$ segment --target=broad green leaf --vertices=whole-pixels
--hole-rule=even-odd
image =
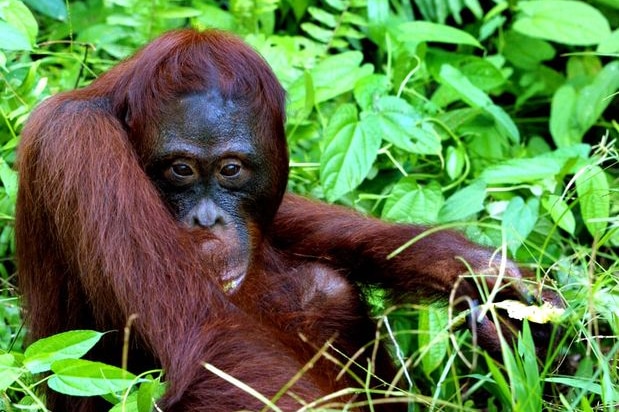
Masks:
[[[503,215],[502,222],[503,231],[505,230],[508,247],[513,256],[517,251],[534,228],[539,216],[539,200],[535,197],[528,199],[526,203],[521,197],[517,196],[511,199]]]
[[[430,72],[433,76],[438,77],[441,68],[444,64],[448,64],[459,70],[474,85],[480,89],[488,91],[497,88],[504,84],[506,80],[502,71],[487,58],[482,58],[474,56],[429,49],[426,58],[426,63]]]
[[[344,52],[326,58],[309,71],[312,77],[315,95],[314,100],[316,104],[329,100],[343,93],[352,91],[357,81],[369,75],[373,72],[373,66],[366,64],[362,65],[363,55],[358,52]],[[288,90],[290,98],[288,109],[293,116],[298,112],[304,110],[305,100],[305,76],[301,76],[292,83]]]
[[[445,332],[448,324],[448,313],[442,308],[437,308],[429,307],[424,310],[421,310],[419,314],[419,328],[418,341],[421,351],[423,351],[422,364],[423,370],[426,376],[431,376],[431,373],[439,367],[447,354],[448,344],[448,336]]]
[[[520,138],[519,131],[513,121],[503,109],[495,105],[486,93],[472,84],[461,71],[450,65],[444,64],[441,68],[439,75],[439,81],[452,87],[459,95],[462,100],[473,107],[477,107],[483,110],[493,117],[496,123],[506,134],[513,142],[519,142]]]
[[[16,198],[17,192],[17,173],[14,169],[9,166],[3,158],[0,158],[0,179],[7,195],[14,203]]]
[[[485,108],[486,112],[490,114],[494,118],[498,128],[505,132],[505,133],[514,144],[520,142],[520,136],[519,131],[513,120],[511,118],[504,110],[502,107],[496,105],[492,105]]]
[[[338,24],[338,19],[332,14],[318,7],[310,6],[307,10],[314,19],[324,25],[330,28],[335,28]]]
[[[95,331],[85,330],[77,330],[62,333],[36,341],[26,349],[24,363],[25,367],[32,373],[38,373],[48,371],[53,363],[59,360],[66,359],[75,359],[83,356],[99,341],[103,334]]]
[[[413,22],[407,22],[403,23],[398,26],[398,39],[403,42],[412,42],[416,43],[423,42],[437,42],[453,44],[462,44],[474,46],[480,48],[484,48],[475,37],[464,31],[450,26],[424,21],[415,21]]]
[[[463,73],[450,64],[442,64],[439,74],[439,81],[449,85],[459,93],[462,100],[474,107],[485,108],[493,105],[493,103],[486,93],[472,84]]]
[[[519,33],[513,30],[509,30],[505,33],[503,53],[504,57],[517,67],[528,69],[534,69],[544,61],[550,60],[554,58],[556,53],[551,44],[543,40],[530,37],[524,34]]]
[[[120,368],[98,362],[89,361],[80,359],[65,359],[54,362],[51,368],[54,373],[48,380],[48,386],[52,389],[60,393],[73,396],[89,396],[104,395],[125,390],[135,383],[139,382],[133,374]]]
[[[138,401],[138,392],[134,391],[125,398],[124,398],[113,406],[108,412],[153,412],[153,405],[150,405],[150,408],[146,409],[140,409]]]
[[[619,29],[615,29],[609,37],[600,42],[598,46],[596,51],[599,53],[619,53]]]
[[[184,19],[194,17],[201,15],[201,11],[190,7],[172,7],[158,12],[157,15],[159,18],[174,19]]]
[[[0,391],[4,391],[10,386],[24,373],[24,369],[16,366],[15,358],[13,354],[5,353],[0,355]]]
[[[568,147],[573,144],[579,142],[583,133],[578,123],[577,119],[573,114],[576,103],[577,96],[576,91],[573,86],[566,84],[556,90],[551,102],[550,127],[551,136],[557,147]]]
[[[484,209],[483,202],[486,195],[486,183],[482,180],[476,180],[468,186],[458,191],[449,197],[439,212],[439,222],[444,223],[453,221],[462,220]]]
[[[422,186],[417,183],[413,177],[408,176],[401,179],[393,188],[385,203],[382,214],[384,219],[407,223],[426,224],[438,223],[438,212],[444,203],[444,199],[440,187],[437,182],[432,182],[426,186]]]
[[[9,50],[31,50],[32,46],[26,35],[13,26],[3,21],[0,21],[0,49]]]
[[[165,391],[165,384],[160,382],[156,380],[151,380],[141,384],[139,389],[137,398],[138,402],[138,408],[140,412],[151,412],[155,401],[162,397]]]
[[[370,25],[383,25],[388,20],[389,16],[389,4],[381,0],[367,0],[367,11],[368,21]]]
[[[351,1],[347,0],[326,0],[325,2],[330,6],[339,11],[343,11],[348,8],[350,7],[354,7],[354,6]]]
[[[67,11],[66,6],[64,0],[24,0],[24,3],[43,14],[54,19],[61,21],[65,21],[67,18]]]
[[[608,182],[604,171],[598,166],[593,166],[585,169],[582,173],[577,174],[576,181],[576,189],[578,196],[580,208],[583,220],[587,229],[592,236],[597,237],[601,236],[606,229],[610,212],[610,195]]]
[[[328,43],[333,39],[334,33],[332,30],[323,28],[313,23],[309,22],[301,23],[302,30],[306,32],[310,37],[323,43]]]
[[[124,38],[127,34],[126,30],[121,27],[114,27],[104,24],[94,24],[86,28],[78,34],[78,40],[82,42],[88,42],[98,46],[109,44],[113,44]]]
[[[613,99],[608,98],[619,89],[619,62],[608,63],[587,85],[577,89],[571,84],[565,84],[556,91],[551,104],[550,128],[553,139],[558,147],[566,147],[581,142],[584,135],[598,120]]]
[[[591,83],[581,89],[578,93],[575,108],[575,114],[583,134],[592,127],[601,116],[604,111],[613,100],[609,97],[619,89],[619,61],[614,61],[605,66],[595,77]]]
[[[503,85],[506,81],[503,73],[493,64],[489,60],[480,58],[475,56],[465,56],[467,57],[460,61],[457,67],[475,86],[483,90],[492,90]]]
[[[609,22],[599,10],[583,1],[561,0],[545,0],[543,1],[518,1],[517,6],[519,11],[513,25],[514,30],[518,31],[525,35],[552,41],[563,44],[584,46],[598,44],[611,34]]]
[[[24,35],[27,40],[29,48],[20,47],[13,48],[7,47],[1,47],[10,50],[30,50],[35,43],[38,32],[38,24],[31,12],[21,1],[15,0],[5,0],[0,3],[0,18],[10,26],[14,28],[19,32]],[[0,32],[0,45],[10,41],[10,39],[4,39],[4,33]]]
[[[507,160],[502,163],[490,166],[484,169],[480,176],[485,181],[489,184],[509,184],[530,183],[553,177],[561,172],[562,168],[565,163],[565,159],[550,159],[546,157],[514,159]]]
[[[374,112],[366,113],[362,112],[362,118],[369,117],[379,125],[381,130],[383,139],[392,143],[396,146],[411,153],[439,155],[441,148],[440,139],[438,135],[434,133],[431,125],[422,123],[420,114],[409,104],[403,99],[393,96],[386,96],[379,99],[374,106]]]
[[[353,89],[357,81],[373,72],[372,66],[368,65],[361,65],[364,56],[359,52],[346,52],[331,56],[320,62],[317,66],[310,70],[317,92],[316,102],[321,102]]]
[[[546,159],[551,162],[558,162],[562,165],[562,169],[561,173],[570,174],[574,174],[584,167],[590,164],[589,155],[591,151],[591,147],[589,144],[575,144],[568,147],[560,148],[553,151],[544,153],[535,158]]]
[[[421,154],[434,155],[440,154],[442,148],[441,143],[441,139],[431,123],[423,120],[418,126],[408,131],[414,140],[414,146],[413,153]],[[387,136],[384,136],[388,141]]]
[[[573,214],[566,202],[560,197],[556,195],[550,194],[542,198],[542,205],[548,212],[552,220],[561,228],[570,234],[574,236],[575,228],[575,219]]]
[[[201,11],[201,15],[194,18],[193,20],[195,25],[199,25],[203,27],[209,27],[231,31],[238,27],[237,22],[232,14],[227,10],[225,10],[213,4],[204,4],[207,2],[192,2],[193,6]]]
[[[354,96],[356,101],[363,110],[367,110],[371,109],[375,102],[380,98],[388,94],[390,87],[389,80],[386,75],[378,74],[372,74],[359,80],[354,87]]]
[[[462,145],[456,147],[452,146],[447,147],[445,157],[445,168],[447,173],[451,180],[455,180],[462,172],[465,164],[466,156],[466,151]]]
[[[381,130],[376,118],[369,116],[359,121],[356,108],[353,104],[341,105],[333,115],[324,133],[324,149],[321,157],[320,178],[328,201],[334,201],[357,187],[366,177],[377,155],[381,141]]]
[[[165,384],[159,382],[155,380],[147,380],[139,385],[138,391],[134,391],[126,397],[123,401],[119,402],[110,409],[109,412],[152,412],[155,401],[163,396],[165,389]]]

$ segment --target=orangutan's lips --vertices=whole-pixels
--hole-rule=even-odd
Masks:
[[[233,294],[241,285],[243,281],[246,274],[244,270],[235,268],[236,270],[231,271],[227,273],[221,278],[222,288],[225,294]]]

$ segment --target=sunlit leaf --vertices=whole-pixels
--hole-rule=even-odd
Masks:
[[[514,184],[528,182],[534,182],[555,176],[560,173],[562,168],[565,163],[565,159],[550,159],[547,157],[540,157],[536,158],[510,159],[501,163],[490,166],[483,170],[480,177],[490,184]]]
[[[449,321],[447,312],[442,308],[427,307],[419,312],[419,329],[418,340],[420,349],[423,351],[424,355],[421,359],[423,372],[428,376],[440,366],[447,354],[447,350],[449,345],[448,336],[445,332]]]
[[[83,356],[99,341],[103,334],[98,332],[87,330],[76,330],[62,333],[38,340],[32,344],[26,349],[25,354],[24,365],[33,373],[48,371],[51,365],[56,361],[63,359],[75,359]]]
[[[561,0],[545,0],[543,1],[519,1],[517,5],[519,11],[513,25],[514,29],[526,35],[565,44],[583,46],[597,44],[611,34],[609,22],[600,11],[583,1]]]
[[[465,44],[481,48],[483,47],[476,38],[464,31],[450,26],[426,21],[414,21],[400,24],[398,27],[399,34],[398,39],[403,42],[437,42],[453,44]]]
[[[466,152],[463,146],[450,146],[446,148],[445,161],[445,168],[448,175],[453,181],[458,177],[459,177],[463,170],[465,163]]]
[[[497,124],[506,134],[512,141],[517,142],[520,140],[520,135],[517,127],[507,113],[500,107],[495,105],[485,92],[471,83],[464,74],[454,67],[448,64],[444,64],[441,68],[439,75],[439,79],[453,88],[459,95],[462,100],[472,106],[480,108],[492,116]]]
[[[374,106],[374,111],[369,113],[362,113],[362,116],[373,117],[373,119],[379,126],[381,130],[383,139],[392,143],[396,146],[411,153],[426,154],[439,154],[441,149],[440,140],[437,134],[433,132],[431,125],[422,123],[420,114],[410,105],[403,99],[392,96],[386,96],[377,100]]]
[[[517,251],[534,228],[539,216],[539,200],[533,196],[525,202],[521,197],[517,196],[511,199],[503,215],[502,222],[502,227],[506,234],[507,245],[513,256]]]
[[[418,184],[413,177],[404,177],[395,185],[385,203],[383,210],[383,218],[400,222],[404,222],[422,224],[429,224],[438,222],[438,213],[444,202],[440,186],[435,181],[425,186]]]
[[[14,47],[10,47],[11,40],[20,40],[18,36],[12,34],[10,30],[5,29],[0,29],[0,48],[4,48],[8,50],[29,50],[35,44],[38,32],[38,24],[32,13],[21,1],[13,0],[0,1],[0,19],[0,23],[5,23],[1,27],[5,24],[13,28],[23,35],[28,43],[28,47],[23,47],[22,43],[14,45]],[[10,36],[5,38],[5,35]]]
[[[16,28],[3,21],[0,21],[0,49],[9,50],[31,50],[32,46],[25,34],[20,31]]]
[[[576,225],[574,216],[569,207],[562,198],[556,195],[550,194],[543,198],[542,199],[542,205],[549,213],[552,219],[557,225],[570,234],[574,235]]]
[[[378,153],[381,141],[381,133],[380,126],[375,118],[369,116],[359,121],[356,107],[350,103],[342,106],[333,114],[324,133],[325,144],[321,159],[320,177],[328,201],[334,201],[357,187],[366,177]]]
[[[16,364],[14,355],[10,353],[4,353],[0,355],[0,391],[4,391],[10,386],[24,373],[24,369],[17,366]]]
[[[53,363],[51,368],[54,373],[48,381],[48,386],[54,390],[60,393],[73,396],[88,396],[103,395],[120,391],[127,389],[133,384],[139,382],[133,374],[120,368],[101,363],[78,359],[65,359]]]
[[[462,220],[475,214],[483,209],[483,204],[486,194],[486,183],[482,180],[477,180],[468,186],[458,191],[449,197],[439,212],[439,221],[444,223],[458,220]]]

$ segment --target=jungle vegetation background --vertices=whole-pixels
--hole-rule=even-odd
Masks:
[[[215,27],[235,32],[262,53],[288,91],[288,134],[292,166],[289,187],[291,191],[342,204],[388,220],[459,228],[475,241],[503,251],[532,269],[539,280],[565,298],[568,306],[563,314],[542,313],[562,327],[563,335],[551,343],[546,358],[536,361],[527,327],[514,350],[505,349],[502,362],[491,360],[471,344],[471,333],[454,328],[463,318],[452,318],[442,306],[417,304],[391,311],[377,300],[377,315],[389,310],[390,338],[398,343],[397,359],[406,363],[410,410],[487,410],[491,411],[616,410],[619,404],[619,260],[616,253],[619,245],[619,156],[615,142],[619,132],[617,91],[619,87],[619,0],[413,0],[244,0],[222,1],[200,0],[0,0],[0,379],[0,411],[44,410],[44,401],[36,392],[41,385],[79,396],[105,396],[114,410],[147,411],[162,388],[160,372],[151,371],[139,376],[79,359],[101,337],[99,332],[77,330],[25,348],[14,260],[13,219],[18,176],[13,169],[20,132],[32,109],[49,95],[83,86],[163,31],[178,27]],[[36,373],[52,371],[46,379]]]

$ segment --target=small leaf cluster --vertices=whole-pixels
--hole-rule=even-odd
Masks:
[[[34,395],[33,386],[41,385],[45,381],[49,388],[57,392],[72,396],[105,396],[110,402],[110,411],[151,411],[155,400],[161,396],[165,387],[150,376],[138,377],[124,369],[81,358],[100,341],[104,333],[87,330],[76,330],[58,334],[32,343],[23,354],[7,353],[0,355],[0,392],[11,388],[16,392],[24,394],[19,403],[22,407],[46,409],[41,399]],[[44,381],[34,382],[34,376],[43,373],[48,374]],[[0,408],[4,400],[0,398]]]

